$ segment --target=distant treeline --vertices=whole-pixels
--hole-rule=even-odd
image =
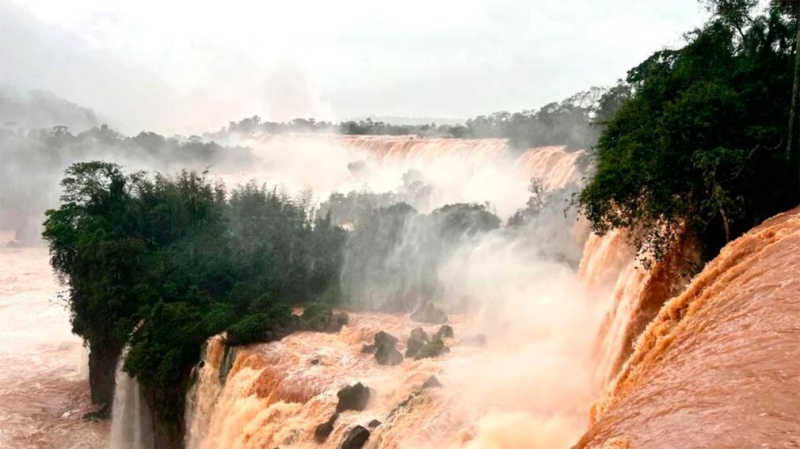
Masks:
[[[133,137],[126,137],[103,125],[73,135],[66,126],[28,130],[21,127],[14,131],[0,128],[0,197],[0,227],[18,230],[17,240],[33,240],[38,238],[35,231],[43,211],[56,203],[58,196],[58,180],[70,164],[79,161],[102,159],[121,163],[133,168],[148,168],[168,171],[185,168],[203,169],[209,166],[242,165],[251,162],[251,151],[243,147],[227,147],[195,137],[186,139],[168,138],[152,132],[143,132]]]
[[[234,134],[273,133],[336,133],[346,135],[415,135],[423,137],[456,138],[507,138],[514,148],[524,149],[538,146],[565,145],[571,149],[587,149],[594,145],[602,127],[603,120],[612,116],[619,104],[619,96],[628,92],[618,88],[592,88],[587,91],[578,93],[560,102],[554,102],[537,109],[512,113],[504,111],[469,119],[463,124],[438,124],[398,125],[369,119],[336,123],[316,120],[312,118],[298,118],[288,122],[266,122],[256,116],[232,122],[215,133],[203,134],[206,139],[223,139]]]

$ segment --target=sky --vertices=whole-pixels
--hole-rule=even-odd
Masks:
[[[43,89],[98,112],[119,129],[129,133],[147,129],[170,134],[215,130],[231,121],[258,114],[265,120],[287,120],[297,117],[340,120],[352,117],[385,116],[466,118],[501,110],[515,111],[535,108],[593,86],[610,85],[654,51],[681,43],[682,34],[700,25],[707,16],[695,0],[405,0],[401,2],[355,0],[223,1],[140,0],[133,2],[98,0],[0,0],[0,83],[18,89]]]

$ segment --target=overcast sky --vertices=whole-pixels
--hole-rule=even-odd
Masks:
[[[595,85],[609,85],[655,50],[680,43],[681,34],[701,24],[706,15],[695,0],[411,0],[384,2],[374,0],[190,1],[150,0],[115,2],[104,0],[0,0],[0,82],[14,87],[46,89],[76,103],[93,108],[128,133],[150,128],[164,133],[203,131],[218,128],[231,120],[257,114],[266,119],[285,120],[300,116],[337,119],[359,116],[412,116],[465,118],[494,111],[531,109]]]

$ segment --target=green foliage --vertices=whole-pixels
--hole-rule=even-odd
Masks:
[[[428,214],[420,214],[406,203],[399,203],[389,207],[377,209],[365,209],[358,218],[344,248],[345,255],[341,276],[344,295],[353,303],[366,307],[392,311],[408,311],[422,300],[436,296],[441,288],[437,275],[438,268],[459,246],[471,243],[481,235],[499,227],[501,221],[483,205],[473,204],[450,204],[437,209]]]
[[[786,157],[783,146],[788,118],[795,44],[792,24],[774,10],[755,18],[748,18],[748,25],[739,30],[746,2],[712,2],[724,10],[703,28],[687,35],[687,45],[680,49],[659,51],[628,72],[627,82],[629,97],[622,96],[621,108],[609,121],[596,146],[597,172],[577,198],[580,208],[591,221],[594,231],[601,233],[620,227],[631,228],[633,240],[645,262],[662,257],[684,224],[705,244],[704,257],[712,258],[724,244],[766,218],[792,206],[791,187],[785,178]]]
[[[95,348],[111,349],[118,354],[126,344],[130,346],[124,368],[140,382],[161,423],[173,432],[180,429],[189,372],[199,360],[201,344],[209,337],[227,329],[229,345],[271,340],[284,334],[293,322],[289,302],[297,302],[338,291],[341,251],[347,233],[324,218],[312,219],[313,211],[284,193],[250,184],[234,189],[228,200],[223,186],[213,184],[202,174],[187,171],[173,177],[136,173],[125,175],[118,165],[102,162],[74,163],[66,172],[61,208],[48,211],[43,237],[50,243],[51,263],[68,288],[73,330]]]
[[[213,142],[205,142],[196,137],[187,139],[180,137],[169,138],[153,133],[142,133],[133,137],[125,137],[104,125],[74,135],[64,125],[51,128],[27,130],[21,129],[13,131],[0,129],[0,191],[0,226],[13,227],[21,234],[27,226],[35,228],[36,224],[26,222],[34,218],[38,221],[42,211],[57,201],[53,186],[67,167],[74,161],[85,161],[100,158],[110,161],[125,161],[129,164],[144,165],[162,170],[171,170],[177,167],[201,169],[210,165],[219,166],[233,166],[250,163],[252,157],[249,149],[238,147],[224,147]]]

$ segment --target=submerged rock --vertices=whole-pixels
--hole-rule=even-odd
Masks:
[[[382,424],[381,421],[377,420],[378,419],[373,419],[368,423],[368,427],[373,429],[381,425]]]
[[[370,389],[359,382],[359,383],[345,387],[338,392],[337,395],[339,399],[336,409],[337,414],[347,410],[363,411],[369,401],[370,395]]]
[[[342,443],[341,449],[361,449],[369,438],[370,436],[370,431],[366,428],[359,425],[354,427],[350,430],[345,438]]]
[[[363,345],[362,348],[361,352],[367,354],[371,354],[375,353],[376,349],[376,346],[374,345]]]
[[[466,337],[462,340],[462,343],[471,345],[484,346],[486,343],[486,336],[483,334],[477,334],[477,335]]]
[[[335,422],[338,418],[339,414],[338,413],[334,413],[329,420],[324,423],[318,425],[315,430],[314,434],[314,438],[316,442],[321,444],[326,441],[328,437],[333,431]]]
[[[435,339],[425,344],[419,352],[413,359],[418,360],[425,358],[429,358],[436,357],[442,354],[449,352],[449,348],[445,345],[442,339]]]
[[[454,332],[452,327],[446,324],[441,326],[439,330],[435,333],[433,339],[455,338],[454,337]]]
[[[442,324],[447,322],[448,320],[447,316],[444,311],[434,305],[430,302],[427,302],[422,305],[414,312],[411,314],[410,318],[414,321],[433,324]]]
[[[407,341],[406,348],[405,357],[413,358],[425,344],[429,341],[429,337],[427,333],[421,328],[416,328],[412,330],[409,340]]]
[[[421,388],[423,389],[430,388],[440,388],[443,386],[442,385],[436,376],[433,375],[423,383]]]

